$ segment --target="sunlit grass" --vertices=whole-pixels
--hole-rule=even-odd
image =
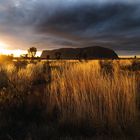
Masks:
[[[139,108],[138,109],[139,99],[138,91],[140,83],[138,66],[136,70],[131,68],[134,63],[132,60],[105,60],[83,61],[82,62],[76,61],[63,61],[59,61],[35,62],[34,63],[26,62],[13,62],[0,64],[0,107],[3,113],[4,119],[6,122],[7,118],[5,111],[9,118],[10,116],[13,123],[13,112],[21,117],[23,122],[29,119],[37,117],[34,123],[38,122],[39,120],[43,121],[43,126],[45,125],[52,124],[55,129],[59,128],[63,131],[67,131],[71,133],[78,130],[87,133],[91,133],[92,135],[99,134],[110,134],[114,133],[118,135],[123,134],[127,134],[133,131],[137,132],[137,128],[136,124],[138,120]],[[17,119],[15,123],[21,121]],[[139,66],[139,62],[137,62],[136,64]],[[21,113],[15,113],[19,111]],[[7,127],[6,123],[5,127]]]
[[[54,104],[55,108],[57,106],[60,111],[60,116],[62,123],[71,123],[74,125],[80,125],[84,123],[90,124],[93,128],[97,128],[101,129],[110,128],[118,129],[124,128],[131,124],[135,121],[136,113],[136,86],[135,75],[128,75],[127,73],[123,74],[119,73],[114,73],[111,75],[103,74],[100,68],[99,61],[84,63],[83,64],[79,63],[68,69],[64,69],[62,73],[54,71],[53,76],[53,80],[51,86],[51,104]]]

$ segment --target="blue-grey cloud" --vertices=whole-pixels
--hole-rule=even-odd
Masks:
[[[65,8],[61,9],[56,13],[47,19],[43,15],[43,19],[40,19],[37,28],[39,32],[46,33],[50,32],[50,33],[58,35],[64,37],[69,38],[75,40],[73,39],[81,38],[82,43],[86,42],[93,43],[98,43],[105,42],[103,43],[108,44],[112,43],[112,45],[117,46],[117,43],[120,49],[126,49],[121,45],[125,45],[127,50],[128,48],[133,49],[129,47],[126,46],[129,44],[133,45],[133,47],[139,45],[140,29],[140,14],[139,16],[140,11],[139,7],[140,5],[131,4],[127,3],[109,3],[102,5],[94,4],[90,4],[78,5],[74,6],[69,9]]]
[[[45,49],[47,45],[51,48],[64,47],[80,47],[88,45],[100,45],[110,47],[116,50],[140,50],[140,40],[139,42],[140,34],[140,0],[103,0],[66,0],[31,0],[0,0],[0,25],[1,35],[6,34],[30,45],[35,43],[39,44],[40,48]]]

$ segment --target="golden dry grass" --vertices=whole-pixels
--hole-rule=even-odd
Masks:
[[[20,115],[27,121],[29,118],[33,119],[35,113],[38,116],[35,121],[42,120],[43,122],[47,122],[46,125],[50,124],[54,125],[55,123],[56,128],[61,128],[63,132],[63,130],[68,128],[68,132],[72,131],[76,131],[78,129],[83,132],[91,131],[91,134],[101,134],[101,135],[105,133],[110,134],[114,133],[120,135],[120,134],[129,133],[131,130],[136,131],[137,127],[136,122],[140,121],[138,117],[139,111],[138,105],[139,103],[139,97],[138,93],[139,85],[140,78],[138,73],[131,69],[133,62],[129,60],[126,61],[122,60],[103,60],[85,61],[81,62],[77,61],[59,61],[52,61],[33,63],[28,63],[21,65],[19,62],[18,66],[14,63],[0,65],[0,112],[0,119],[1,117],[1,113],[5,120],[6,118],[3,113],[9,114],[8,117],[13,115],[9,110],[13,109],[15,113],[22,110]],[[2,129],[0,124],[0,130]]]
[[[54,70],[52,74],[52,81],[50,90],[51,102],[51,106],[57,106],[60,113],[61,123],[71,123],[74,125],[79,125],[83,123],[87,123],[91,125],[96,128],[111,128],[120,129],[125,128],[133,124],[136,119],[137,114],[136,103],[136,80],[134,74],[130,75],[126,72],[127,73],[120,73],[117,66],[115,65],[114,72],[112,75],[104,74],[100,67],[99,61],[95,61],[91,62],[85,63],[80,63],[73,66],[69,68],[64,68],[63,71],[58,71]]]

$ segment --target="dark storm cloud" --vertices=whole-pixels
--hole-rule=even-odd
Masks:
[[[118,4],[109,4],[99,7],[96,5],[82,5],[73,7],[69,9],[61,9],[56,13],[50,17],[46,19],[44,14],[43,19],[40,19],[39,24],[40,31],[49,31],[49,27],[52,31],[58,31],[60,30],[64,32],[72,32],[70,33],[77,32],[82,32],[86,30],[86,29],[90,29],[92,31],[97,31],[109,29],[108,31],[110,32],[113,28],[116,31],[126,30],[126,31],[131,29],[139,27],[140,21],[139,17],[133,17],[135,16],[134,14],[135,10],[139,8],[139,7],[134,5]]]
[[[70,8],[59,9],[56,14],[53,15],[47,19],[43,17],[38,24],[37,28],[39,32],[44,33],[48,33],[48,32],[53,34],[60,35],[60,36],[72,39],[77,37],[82,39],[80,40],[83,43],[85,39],[85,42],[95,42],[99,43],[103,41],[109,44],[110,43],[114,44],[115,45],[119,43],[120,49],[122,45],[126,45],[126,47],[129,43],[136,46],[136,45],[140,45],[139,39],[140,37],[140,4],[118,3],[109,4],[111,3],[103,4],[103,5],[92,3],[94,4],[91,4],[77,5]]]
[[[47,46],[50,46],[50,48],[63,47],[70,47],[68,46],[76,47],[80,47],[88,45],[100,45],[116,49],[125,50],[140,50],[140,40],[139,42],[140,34],[140,0],[113,0],[115,1],[109,0],[66,0],[39,0],[41,1],[33,0],[0,0],[0,29],[2,33],[6,33],[17,38],[17,39],[30,44],[33,44],[38,41],[43,49]]]

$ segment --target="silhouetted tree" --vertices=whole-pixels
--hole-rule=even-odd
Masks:
[[[19,58],[28,58],[28,54],[23,54],[19,56],[21,57]]]
[[[28,55],[30,58],[34,58],[36,54],[37,50],[37,48],[33,47],[32,47],[28,49]]]

